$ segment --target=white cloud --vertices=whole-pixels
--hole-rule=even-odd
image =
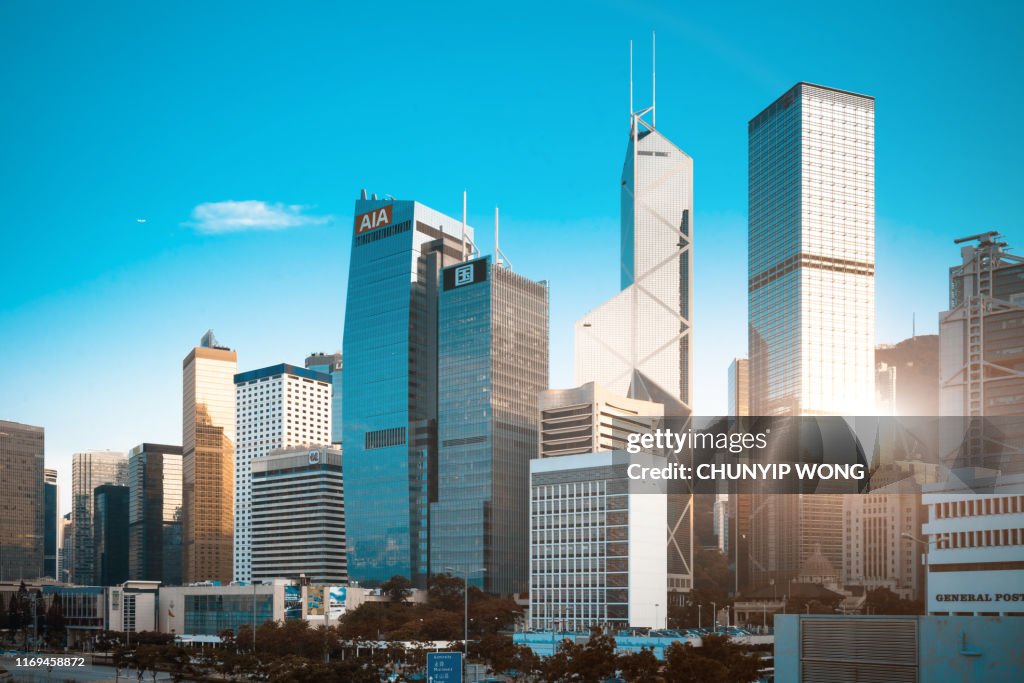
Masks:
[[[281,230],[311,225],[319,225],[330,221],[330,216],[319,216],[304,214],[307,207],[299,205],[272,204],[256,200],[208,202],[197,205],[193,210],[191,216],[192,220],[186,224],[202,233],[217,234],[253,230]]]

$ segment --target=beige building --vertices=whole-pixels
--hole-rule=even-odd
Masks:
[[[184,504],[183,545],[183,582],[214,581],[226,583],[232,581],[233,551],[234,447],[236,422],[234,377],[237,367],[237,354],[228,348],[219,346],[210,330],[203,338],[199,347],[192,349],[183,361],[183,496]]]
[[[655,425],[655,420],[665,414],[664,405],[654,402],[623,397],[607,390],[595,382],[589,382],[579,387],[545,391],[540,394],[539,405],[540,417],[539,444],[539,458],[626,449],[629,434],[649,432]]]

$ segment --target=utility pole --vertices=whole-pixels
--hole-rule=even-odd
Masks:
[[[463,576],[464,580],[464,645],[463,672],[465,674],[468,656],[468,579],[470,575],[477,573],[482,573],[486,571],[486,567],[473,570],[469,570],[460,572]],[[447,566],[446,571],[450,574],[455,573],[459,571]]]

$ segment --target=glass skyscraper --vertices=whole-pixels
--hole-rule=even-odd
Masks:
[[[874,98],[806,83],[798,83],[749,122],[749,245],[748,257],[750,392],[752,415],[874,414],[874,272]]]
[[[41,576],[58,579],[58,529],[59,507],[59,490],[56,470],[47,468],[45,472],[44,491],[44,551],[43,568]]]
[[[0,522],[0,581],[11,581],[37,578],[43,568],[44,549],[44,431],[42,427],[0,420]]]
[[[487,257],[443,269],[438,328],[438,436],[437,501],[430,508],[430,564],[432,573],[441,573],[450,567],[461,573],[486,568],[469,579],[490,593],[507,594],[526,591],[528,579],[529,462],[537,456],[539,394],[548,388],[548,289],[546,283],[537,283],[494,263]]]
[[[693,161],[643,117],[654,108],[631,115],[631,126],[621,183],[621,292],[576,322],[575,329],[576,385],[594,381],[616,394],[666,404],[669,414],[689,414],[692,405],[691,364]]]
[[[237,368],[237,353],[218,344],[210,330],[203,337],[199,346],[192,349],[183,361],[183,456],[182,460],[183,500],[183,581],[187,583],[211,580],[227,583],[232,580],[233,562],[234,453],[236,420],[234,376]]]
[[[466,260],[466,239],[472,239],[472,230],[458,221],[414,201],[369,198],[356,201],[342,356],[346,365],[343,380],[346,520],[348,528],[348,569],[350,578],[366,585],[383,582],[395,575],[410,577],[418,586],[425,586],[429,571],[429,503],[436,495],[437,437],[437,293],[441,267]]]
[[[98,585],[107,586],[119,585],[128,580],[129,570],[129,549],[126,540],[129,529],[129,486],[114,484],[103,484],[94,490],[94,533],[95,581]]]
[[[630,133],[621,178],[620,293],[575,322],[575,372],[577,386],[593,381],[619,395],[663,404],[667,416],[690,416],[692,408],[693,199],[693,160],[655,128],[655,107],[630,114]],[[679,492],[670,494],[667,523],[669,579],[670,601],[678,602],[681,594],[692,587],[692,494]]]
[[[87,451],[73,454],[72,461],[72,508],[73,530],[72,581],[79,585],[94,585],[97,581],[94,530],[94,490],[104,484],[127,485],[127,458],[124,453],[107,451]]]
[[[182,535],[183,493],[182,450],[180,446],[143,443],[133,448],[129,455],[128,474],[130,493],[128,514],[129,579],[161,581],[165,585],[180,585],[182,581]]]

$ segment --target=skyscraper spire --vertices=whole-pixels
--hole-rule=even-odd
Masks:
[[[652,103],[651,107],[652,121],[652,127],[656,127],[656,57],[655,32],[652,30]]]

